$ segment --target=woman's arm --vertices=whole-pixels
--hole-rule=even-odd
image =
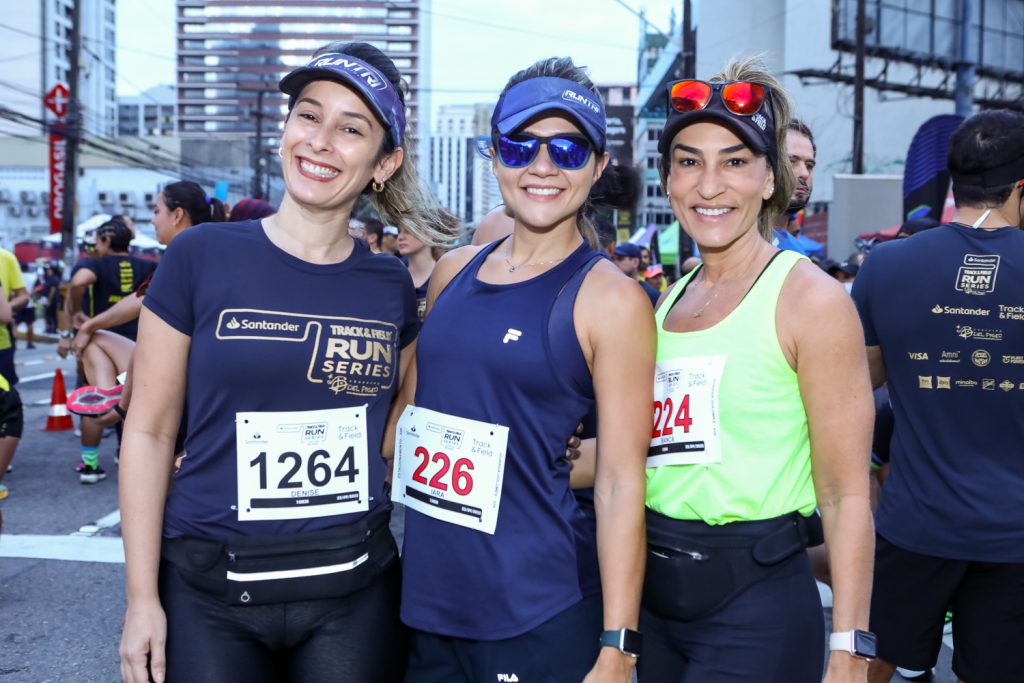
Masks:
[[[166,619],[159,600],[157,582],[162,534],[162,517],[174,455],[173,447],[181,416],[185,393],[187,362],[191,338],[177,331],[149,310],[143,310],[141,317],[133,370],[138,388],[125,426],[120,467],[119,493],[125,558],[127,609],[120,650],[122,677],[130,683],[147,683],[149,674],[158,682],[165,680],[165,659]]]
[[[139,316],[142,309],[143,297],[129,295],[119,301],[107,310],[84,322],[73,340],[73,350],[76,355],[80,355],[89,342],[93,334],[99,330],[109,329],[136,320]]]
[[[645,467],[650,428],[655,350],[655,328],[651,305],[645,293],[610,264],[599,263],[588,276],[580,292],[575,313],[576,320],[583,322],[585,332],[584,351],[591,363],[598,411],[595,505],[597,517],[597,540],[602,588],[605,630],[636,629],[644,573],[646,544],[644,507],[646,482]],[[629,681],[635,660],[611,648],[601,648],[597,663],[586,680]]]
[[[808,420],[815,491],[822,518],[831,571],[833,594],[833,631],[867,629],[874,554],[874,536],[869,487],[871,440],[874,408],[862,330],[854,305],[845,291],[813,265],[801,263],[795,267],[783,289],[778,312],[780,335],[789,338]],[[827,680],[864,680],[867,662],[839,651],[830,656]]]

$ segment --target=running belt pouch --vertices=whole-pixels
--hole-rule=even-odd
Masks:
[[[397,547],[387,524],[388,514],[374,516],[373,523],[359,524],[350,528],[283,537],[245,537],[223,542],[190,538],[164,540],[162,556],[174,564],[186,582],[198,590],[222,597],[228,605],[256,605],[344,597],[364,588],[397,559]]]
[[[642,599],[643,607],[660,618],[678,621],[693,621],[715,612],[759,580],[770,575],[773,567],[805,547],[806,532],[800,536],[801,525],[790,516],[783,517],[759,538],[741,532],[731,538],[729,533],[722,528],[708,527],[705,534],[697,524],[681,523],[648,510],[647,520],[648,540],[647,564]]]

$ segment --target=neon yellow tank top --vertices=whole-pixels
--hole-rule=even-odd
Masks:
[[[716,445],[719,461],[694,464],[678,464],[647,468],[647,507],[675,519],[698,520],[714,525],[737,521],[767,519],[798,511],[807,516],[815,507],[807,420],[797,379],[780,346],[775,325],[776,307],[784,281],[795,264],[804,257],[790,251],[779,251],[739,304],[726,318],[707,330],[677,333],[662,329],[667,315],[696,271],[684,279],[656,314],[658,374],[680,358],[717,357],[722,369],[717,384],[717,411],[706,411],[717,416]],[[663,423],[688,426],[688,415],[676,409]]]

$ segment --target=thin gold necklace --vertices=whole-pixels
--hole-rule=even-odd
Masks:
[[[701,317],[710,304],[717,298],[719,290],[718,287],[718,283],[710,286],[713,291],[713,293],[697,311],[692,314],[693,319]],[[707,282],[706,271],[704,274],[703,284]]]
[[[511,262],[510,258],[514,245],[514,232],[509,239],[509,246],[505,255],[504,259],[508,267],[508,272],[512,273],[521,268],[542,266],[557,263],[567,258],[569,254],[556,259],[546,261],[531,263],[520,264],[516,265]]]

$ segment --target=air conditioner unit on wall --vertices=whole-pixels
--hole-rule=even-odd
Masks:
[[[112,193],[105,191],[100,191],[97,195],[97,201],[101,204],[109,204],[113,202]]]
[[[32,190],[21,190],[20,195],[21,203],[32,204],[36,203],[37,197],[36,192]]]
[[[135,193],[131,191],[119,192],[119,201],[122,205],[133,206],[136,204]]]
[[[12,196],[10,190],[5,188],[0,188],[0,203],[10,203]]]
[[[28,215],[32,217],[36,217],[40,215],[40,207],[35,205],[29,205],[27,211]]]
[[[13,204],[8,207],[8,211],[9,215],[17,217],[21,216],[23,213],[23,206]]]
[[[144,192],[144,200],[147,207],[151,209],[155,208],[157,192]]]

